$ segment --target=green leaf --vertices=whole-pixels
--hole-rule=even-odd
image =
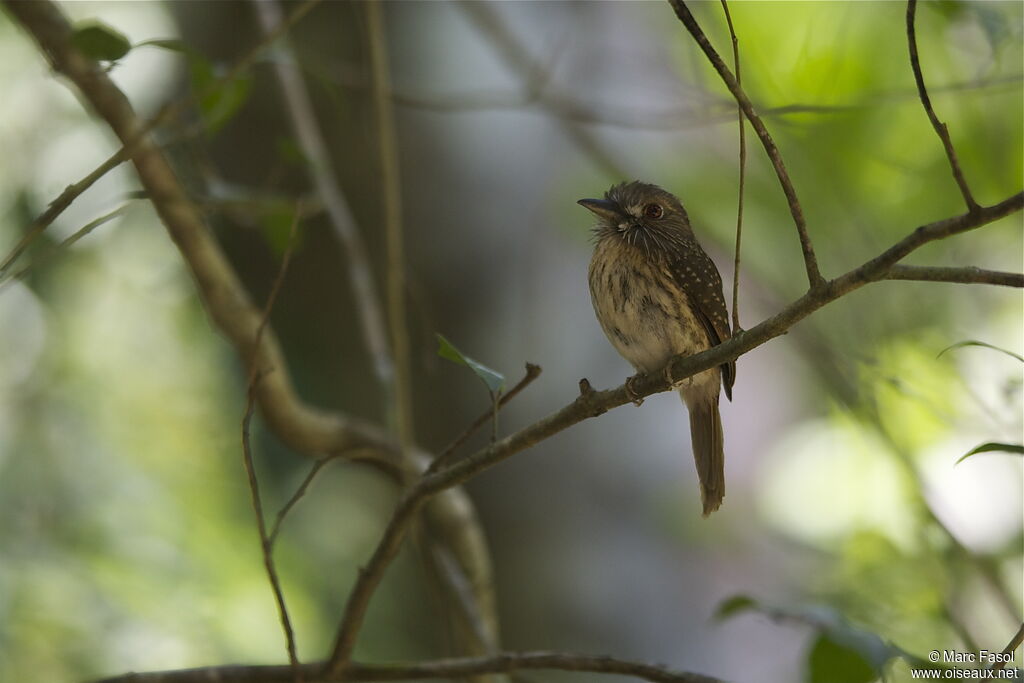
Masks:
[[[242,74],[225,83],[217,84],[218,76],[213,65],[203,57],[190,53],[190,69],[193,89],[198,95],[198,105],[208,133],[214,134],[230,121],[246,102],[251,91],[252,79],[249,74]]]
[[[121,33],[100,21],[91,21],[82,24],[75,28],[71,38],[72,44],[85,55],[99,61],[115,61],[125,56],[132,48],[131,42]]]
[[[855,645],[841,642],[830,634],[821,633],[815,641],[808,655],[806,680],[810,683],[869,683],[876,680],[881,674]]]
[[[719,603],[714,615],[714,619],[719,620],[725,620],[743,612],[760,610],[760,606],[758,602],[749,596],[740,594],[729,597]]]
[[[170,51],[182,53],[191,56],[196,55],[195,51],[182,41],[177,39],[152,39],[135,44],[135,48],[151,46],[156,47]]]
[[[497,394],[504,390],[505,384],[505,376],[487,367],[475,360],[465,355],[455,347],[442,334],[436,333],[439,342],[438,355],[453,362],[469,367],[484,383],[492,394]]]
[[[993,442],[989,442],[984,444],[981,444],[959,458],[955,464],[959,464],[971,456],[979,453],[996,452],[1003,452],[1021,455],[1024,455],[1024,445],[1018,444],[1009,444]]]
[[[1024,363],[1024,357],[1013,352],[978,340],[965,340],[954,344],[943,349],[936,357],[940,357],[948,351],[963,347],[974,346],[988,348],[1003,353]]]

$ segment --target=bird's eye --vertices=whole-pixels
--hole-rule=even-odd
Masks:
[[[645,217],[653,219],[658,219],[662,217],[664,213],[663,209],[660,205],[651,203],[645,206],[643,212]]]

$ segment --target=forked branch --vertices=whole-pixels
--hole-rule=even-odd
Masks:
[[[810,237],[808,233],[802,208],[779,151],[763,122],[755,111],[753,105],[735,77],[711,44],[683,0],[668,0],[677,15],[720,76],[738,103],[764,147],[775,170],[786,197],[799,237],[807,276],[810,287],[814,288],[824,283]]]

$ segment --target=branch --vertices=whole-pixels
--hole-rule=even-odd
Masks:
[[[267,35],[265,39],[252,48],[221,77],[211,82],[200,93],[191,93],[162,107],[152,119],[140,124],[120,149],[81,180],[67,187],[29,227],[25,234],[0,265],[0,278],[25,249],[76,199],[104,175],[135,154],[138,145],[148,133],[176,117],[197,99],[217,90],[236,78],[253,64],[267,46],[307,14],[320,0],[307,0],[290,14],[277,31]],[[21,20],[18,13],[14,11],[15,0],[3,0],[15,17]],[[55,69],[54,56],[48,54]],[[49,48],[40,43],[44,51]]]
[[[490,408],[483,413],[444,449],[431,464],[427,472],[432,473],[441,469],[449,463],[451,458],[460,446],[482,426],[495,417],[495,408]],[[531,363],[526,363],[526,375],[509,391],[501,395],[496,407],[498,409],[503,407],[538,377],[542,371],[541,367]]]
[[[99,227],[123,214],[129,205],[125,204],[91,221],[55,246],[36,257],[28,264],[16,271],[7,275],[3,274],[4,270],[0,269],[0,292],[9,285],[11,281],[23,279],[31,270],[72,245]]]
[[[524,652],[520,653],[503,653],[488,657],[454,658],[406,664],[368,665],[353,662],[340,677],[333,678],[322,675],[324,663],[303,664],[299,669],[310,683],[333,681],[337,682],[414,680],[447,678],[452,679],[490,673],[510,673],[523,670],[557,670],[631,676],[654,683],[724,683],[718,679],[695,673],[672,671],[664,667],[610,657],[548,652]],[[220,683],[292,683],[290,666],[246,666],[240,665],[210,667],[158,672],[127,674],[100,680],[93,683],[207,683],[214,680]]]
[[[405,283],[405,263],[401,208],[401,193],[397,144],[392,100],[389,96],[391,85],[383,11],[381,3],[372,2],[365,4],[372,76],[372,99],[377,137],[380,168],[380,194],[383,203],[384,231],[387,257],[386,280],[388,322],[395,369],[394,385],[389,410],[404,454],[410,453],[414,443],[414,432],[409,338],[406,324]]]
[[[246,368],[274,368],[260,380],[254,394],[269,429],[291,449],[320,458],[333,453],[358,453],[361,459],[372,457],[392,463],[398,460],[400,449],[393,439],[375,424],[343,413],[323,411],[304,402],[297,394],[275,334],[269,328],[254,342],[262,317],[204,221],[199,210],[186,193],[158,147],[143,132],[151,126],[139,120],[125,96],[96,62],[85,57],[71,43],[72,28],[57,6],[46,0],[27,2],[2,0],[12,17],[35,39],[55,71],[66,76],[76,87],[84,100],[110,127],[125,146],[129,146],[139,180],[193,275],[201,301],[216,327],[231,342]],[[489,555],[471,502],[462,490],[451,489],[427,508],[427,521],[453,550],[475,593],[482,613],[494,633],[497,625]],[[425,470],[430,460],[422,452],[416,452],[415,468]],[[317,1],[307,0],[290,18]]]
[[[250,437],[250,425],[255,405],[255,390],[264,374],[274,372],[274,367],[261,369],[255,365],[250,368],[248,383],[246,408],[241,424],[241,439],[244,464],[259,537],[264,567],[274,596],[286,642],[286,649],[295,683],[302,683],[303,678],[300,672],[294,633],[283,592],[274,562],[272,540],[267,530],[255,467],[253,461]],[[301,200],[296,207],[285,250],[280,267],[271,288],[253,343],[257,345],[267,326],[272,309],[286,274],[291,259],[294,238],[301,213]]]
[[[535,83],[543,77],[548,65],[532,56],[525,43],[517,38],[502,20],[493,3],[483,2],[460,2],[455,4],[487,37],[487,44],[493,48],[504,63],[522,75],[527,84]],[[563,115],[548,99],[539,99],[540,103],[557,114],[555,120],[565,134],[601,171],[614,178],[623,178],[628,176],[614,155],[596,134]]]
[[[383,318],[366,248],[332,165],[307,87],[287,37],[283,35],[278,57],[272,62],[292,126],[304,157],[309,161],[307,168],[317,194],[323,201],[336,236],[342,247],[348,275],[361,325],[362,335],[377,378],[385,395],[392,391],[394,369]],[[253,0],[262,29],[267,37],[280,34],[287,27],[277,0]]]
[[[748,97],[726,65],[710,43],[683,0],[668,0],[677,16],[703,51],[726,85],[747,117],[763,145],[775,170],[787,199],[798,233],[810,287],[814,288],[824,283],[807,229],[801,206],[778,149]]]
[[[348,599],[329,662],[330,672],[339,673],[352,653],[358,631],[372,596],[390,563],[395,557],[419,507],[429,498],[448,487],[458,485],[509,457],[582,421],[644,397],[670,389],[669,376],[678,381],[731,360],[784,333],[795,324],[825,305],[862,286],[882,279],[897,262],[924,244],[980,227],[1024,208],[1024,191],[994,206],[921,226],[877,257],[839,277],[811,290],[773,317],[709,350],[694,355],[674,357],[663,372],[652,373],[611,390],[595,391],[581,381],[581,393],[574,401],[556,412],[455,463],[446,469],[424,476],[400,500],[370,560],[361,572]]]
[[[732,296],[732,309],[733,333],[741,330],[738,305],[739,275],[741,258],[741,244],[745,182],[746,149],[744,115],[741,105],[737,105],[739,136],[739,181],[733,279]],[[723,11],[726,18],[731,40],[737,85],[741,86],[741,71],[739,55],[738,39],[735,32],[727,0],[721,0]]]
[[[1001,652],[1005,659],[994,664],[991,668],[993,670],[1000,670],[1005,668],[1007,661],[1015,650],[1024,642],[1024,624],[1023,622],[1018,630]]]
[[[0,282],[3,278],[12,265],[35,239],[78,197],[109,171],[116,167],[127,158],[126,150],[122,148],[81,180],[69,186],[55,199],[50,203],[46,210],[35,219],[19,242],[15,245],[0,265]]]
[[[898,280],[944,282],[963,284],[984,284],[1024,288],[1024,274],[999,271],[984,270],[973,266],[965,267],[934,267],[899,265],[892,267],[884,279],[889,280]]]
[[[925,84],[919,60],[916,39],[915,24],[917,0],[908,0],[906,16],[906,27],[910,60],[920,100],[933,127],[941,140],[955,180],[969,210],[977,210],[979,206],[973,197],[961,169],[945,123],[941,122],[934,111]]]

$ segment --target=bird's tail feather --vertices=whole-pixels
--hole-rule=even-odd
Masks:
[[[704,518],[719,508],[725,495],[724,456],[724,443],[718,395],[691,402],[688,406],[693,453],[700,484]]]

